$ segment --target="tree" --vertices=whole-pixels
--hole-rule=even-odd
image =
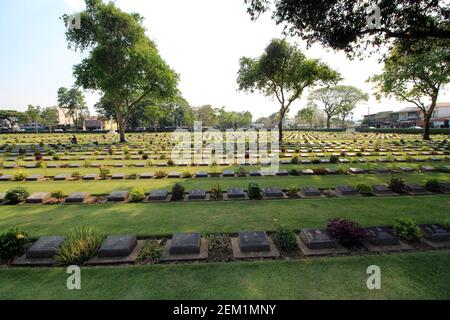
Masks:
[[[45,108],[41,111],[40,118],[43,124],[47,126],[49,130],[50,134],[52,132],[52,128],[55,124],[57,121],[57,112],[56,108],[48,107],[49,108]]]
[[[308,0],[297,1],[287,0],[244,0],[252,19],[257,19],[263,12],[273,11],[272,17],[277,23],[286,26],[286,32],[295,36],[299,36],[309,44],[317,42],[325,46],[344,51],[350,56],[365,54],[367,48],[371,47],[375,49],[384,44],[389,44],[394,39],[413,41],[424,39],[450,39],[449,6],[444,1],[432,0],[367,0],[363,1],[331,0],[326,1]],[[379,8],[379,19],[375,17]]]
[[[113,102],[114,111],[120,134],[120,142],[126,142],[124,113],[132,109],[145,98],[150,97],[156,100],[172,97],[178,92],[177,88],[178,76],[166,63],[160,56],[155,44],[146,36],[142,17],[136,13],[129,14],[122,11],[112,3],[105,4],[100,0],[86,0],[86,9],[80,14],[81,22],[81,28],[69,28],[66,34],[69,47],[87,53],[87,57],[79,64],[74,66],[74,75],[76,79],[76,84],[85,88],[103,92],[107,99]],[[64,15],[63,19],[67,28],[69,25],[70,15]]]
[[[218,112],[218,125],[221,130],[227,129],[231,129],[231,128],[235,129],[249,127],[252,121],[252,114],[248,111],[242,112],[226,111],[224,106]]]
[[[299,123],[303,122],[308,124],[310,128],[312,128],[315,116],[317,112],[317,108],[313,105],[309,105],[304,108],[299,110],[297,113],[296,118],[296,122]]]
[[[85,98],[81,90],[76,87],[72,87],[70,90],[64,87],[58,89],[57,97],[58,95],[58,106],[65,111],[66,116],[72,118],[75,129],[78,129],[80,120],[89,112],[85,100]]]
[[[267,117],[262,117],[258,118],[255,122],[257,124],[261,124],[266,128],[273,128],[277,126],[279,122],[279,113],[274,113]]]
[[[25,121],[26,117],[24,113],[18,111],[12,110],[0,110],[0,127],[5,128],[6,128],[10,131],[13,131],[17,125]]]
[[[422,41],[409,48],[405,49],[401,44],[395,47],[390,53],[384,64],[383,73],[372,77],[368,80],[375,84],[377,92],[377,98],[381,99],[381,96],[394,97],[399,100],[409,102],[415,105],[423,113],[424,121],[423,140],[429,140],[430,121],[436,105],[440,91],[450,82],[450,52],[448,48],[450,47],[450,41],[444,41],[428,42]]]
[[[25,111],[26,118],[29,123],[33,123],[35,127],[36,133],[38,133],[38,125],[41,120],[41,107],[39,106],[28,105],[27,111]]]
[[[300,98],[305,89],[311,87],[318,85],[322,85],[334,82],[340,80],[340,75],[325,64],[316,59],[309,59],[296,47],[291,45],[285,40],[277,39],[273,39],[261,56],[255,59],[247,57],[240,58],[240,68],[237,81],[240,90],[250,92],[257,90],[268,96],[276,98],[280,105],[278,126],[279,130],[279,139],[281,144],[283,138],[283,121],[293,102]]]
[[[194,109],[195,117],[196,120],[202,122],[204,127],[205,126],[212,127],[217,125],[217,110],[216,110],[210,105],[205,105]]]
[[[358,103],[368,100],[368,95],[357,88],[352,86],[338,85],[339,86],[328,87],[324,87],[311,92],[308,98],[308,103],[309,105],[318,109],[320,108],[325,112],[327,119],[327,128],[330,128],[332,117],[336,115],[343,115],[344,119],[351,113]]]

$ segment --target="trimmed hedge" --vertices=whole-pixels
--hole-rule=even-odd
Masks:
[[[421,134],[423,133],[423,129],[401,128],[379,128],[375,129],[361,128],[357,128],[356,131],[362,133],[386,133],[407,134]],[[430,134],[450,134],[450,128],[430,128]]]

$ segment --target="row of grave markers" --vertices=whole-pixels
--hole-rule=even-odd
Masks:
[[[95,256],[86,262],[87,265],[120,264],[135,263],[141,250],[145,244],[145,240],[139,240],[133,235],[124,235],[114,236],[110,235],[106,238]],[[208,256],[208,243],[206,238],[201,237],[200,233],[175,233],[165,245],[161,262],[206,260]],[[273,258],[278,258],[280,254],[271,237],[265,231],[240,231],[238,237],[231,237],[232,252],[235,259]],[[298,247],[304,256],[315,256],[345,254],[349,252],[347,248],[343,246],[324,229],[303,229],[296,236]],[[52,236],[50,237],[42,237],[31,246],[24,255],[14,260],[11,265],[20,266],[52,266],[57,264],[56,256],[58,249],[67,238],[63,236]],[[412,247],[398,238],[390,227],[382,226],[364,228],[367,236],[360,243],[370,252],[382,252],[411,251]],[[423,224],[418,227],[423,235],[422,241],[431,248],[445,248],[450,247],[450,231],[438,224]]]

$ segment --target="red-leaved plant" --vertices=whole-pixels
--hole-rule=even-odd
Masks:
[[[329,221],[327,226],[327,230],[330,235],[337,240],[342,244],[348,246],[354,246],[358,244],[360,240],[366,238],[367,234],[365,230],[356,222],[349,220],[337,218]]]

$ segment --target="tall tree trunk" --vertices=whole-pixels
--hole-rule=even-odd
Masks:
[[[423,112],[424,118],[424,125],[423,136],[423,140],[431,140],[430,135],[430,121],[436,105],[437,99],[437,93],[436,96],[432,97],[432,101],[429,109],[425,112],[426,111]]]
[[[331,115],[327,115],[327,121],[326,126],[327,124],[327,129],[330,129],[331,123],[330,125],[331,119]]]
[[[286,110],[284,110],[284,106],[282,106],[279,113],[280,117],[278,126],[279,136],[279,141],[280,147],[283,141],[283,122]]]
[[[120,109],[120,103],[121,102],[117,101],[115,103],[115,110],[117,121],[118,126],[119,130],[120,139],[120,143],[126,143],[125,131],[123,117],[122,113]]]

